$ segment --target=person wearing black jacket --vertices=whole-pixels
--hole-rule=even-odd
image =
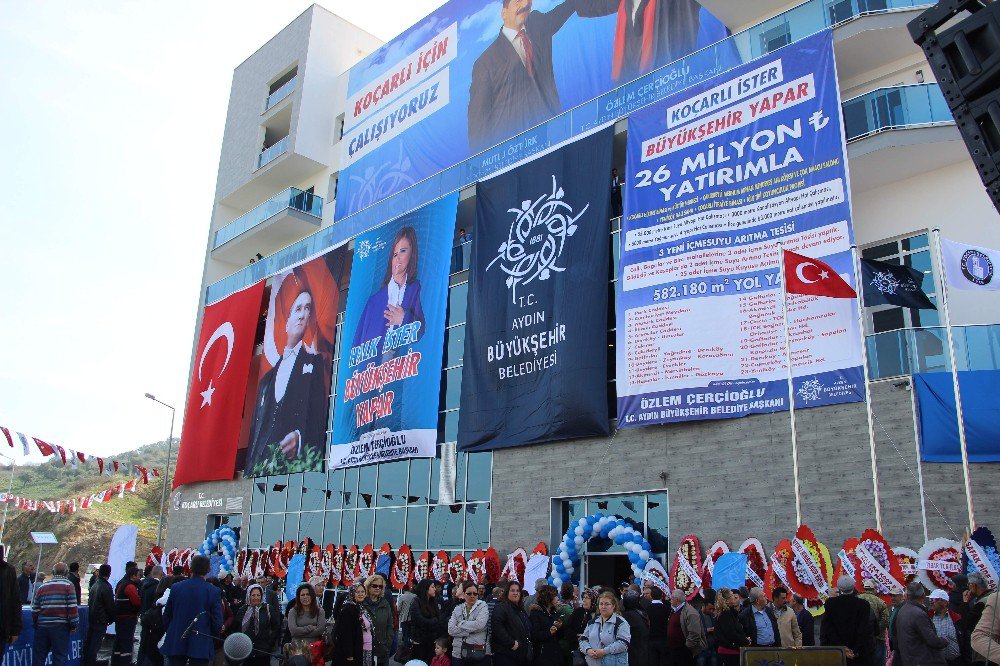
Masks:
[[[149,661],[152,666],[163,666],[165,660],[159,649],[158,644],[165,632],[165,628],[162,616],[163,609],[169,596],[168,590],[175,583],[184,578],[171,576],[161,579],[153,591],[154,602],[151,607],[140,615],[140,621],[139,666],[144,666],[144,659]]]
[[[671,607],[663,601],[663,590],[654,585],[649,590],[651,601],[646,611],[649,621],[649,630],[647,644],[647,663],[651,666],[668,666],[670,662],[667,640],[667,630]]]
[[[21,575],[17,577],[17,584],[19,592],[19,597],[21,605],[26,605],[30,603],[32,590],[36,577],[34,564],[25,561],[22,565],[22,571]]]
[[[270,653],[278,630],[278,626],[281,618],[273,614],[271,608],[264,600],[264,591],[262,586],[255,584],[249,587],[247,593],[247,603],[239,608],[236,615],[235,625],[239,631],[248,635],[251,639],[255,650],[245,662],[249,666],[269,666],[271,657]]]
[[[716,600],[716,616],[715,632],[717,643],[718,661],[720,666],[738,666],[740,660],[739,649],[750,645],[750,641],[745,632],[739,616],[740,597],[727,588],[722,587],[717,591]]]
[[[82,666],[95,666],[98,653],[109,625],[115,620],[116,612],[114,593],[109,581],[112,567],[108,564],[102,564],[97,572],[97,578],[90,587],[88,607],[89,611],[88,632],[84,642]]]
[[[853,577],[844,575],[837,582],[839,594],[825,601],[825,609],[821,624],[820,636],[822,645],[841,646],[848,648],[848,664],[858,664],[866,666],[874,663],[874,614],[869,603],[855,594],[855,581]]]
[[[621,614],[629,625],[631,635],[628,652],[628,666],[647,666],[648,659],[650,628],[649,623],[649,616],[642,609],[640,604],[641,598],[639,593],[632,591],[627,591],[623,597],[624,612]]]
[[[5,547],[0,544],[0,655],[4,654],[6,647],[16,641],[22,630],[23,624],[19,594],[17,587],[17,576],[14,568],[5,561]]]
[[[594,618],[597,610],[597,602],[596,595],[589,589],[582,589],[580,596],[580,605],[574,609],[570,617],[567,629],[571,636],[576,637],[573,649],[577,649],[579,636],[583,634],[586,627]]]
[[[739,617],[745,633],[751,641],[751,646],[757,647],[780,646],[781,642],[776,618],[773,612],[767,605],[767,599],[761,588],[753,588],[749,591],[748,604],[741,612]]]
[[[521,605],[521,585],[515,581],[510,581],[504,589],[491,619],[491,643],[494,666],[520,666],[532,660],[533,652],[530,637],[530,622]]]
[[[437,597],[438,586],[436,582],[430,579],[424,579],[418,583],[416,591],[416,600],[411,606],[410,614],[412,651],[412,658],[420,660],[429,665],[434,655],[434,641],[440,637],[440,632],[442,615]]]
[[[69,571],[67,578],[71,583],[75,590],[77,602],[77,605],[81,605],[82,599],[81,579],[79,573],[79,562],[74,562],[69,564]]]
[[[143,578],[139,586],[139,593],[141,601],[140,614],[144,613],[151,608],[159,597],[156,593],[158,587],[164,576],[164,572],[161,566],[153,566],[149,575]]]
[[[361,614],[365,612],[361,605],[364,597],[364,590],[363,583],[355,583],[344,599],[337,612],[334,628],[333,666],[362,666],[363,656],[363,627]]]
[[[563,633],[563,627],[555,603],[557,593],[555,588],[551,586],[545,586],[538,591],[535,597],[535,602],[529,609],[530,632],[532,644],[534,648],[534,666],[562,666],[562,654],[559,643]]]

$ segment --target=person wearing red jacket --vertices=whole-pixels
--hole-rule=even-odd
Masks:
[[[138,616],[141,606],[141,597],[139,591],[139,570],[135,566],[126,568],[125,576],[117,584],[115,592],[115,638],[111,665],[116,666],[133,666],[133,649]]]

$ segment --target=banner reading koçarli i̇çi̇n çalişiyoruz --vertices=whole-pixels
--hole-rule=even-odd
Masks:
[[[852,234],[845,150],[831,33],[827,31],[803,40],[630,116],[617,319],[617,383],[620,425],[631,426],[695,419],[729,418],[788,409],[786,348],[779,263],[782,249],[823,260],[853,285]],[[863,400],[860,336],[855,299],[789,295],[788,328],[797,408]],[[808,274],[797,277],[805,283],[817,279]]]
[[[470,275],[458,445],[463,451],[482,451],[608,433],[607,392],[607,311],[610,231],[608,175],[612,156],[612,131],[609,127],[477,184],[477,207]]]
[[[332,442],[329,462],[330,468],[350,467],[402,458],[435,456],[436,450],[439,395],[448,291],[448,277],[459,195],[452,194],[356,238],[342,338]]]
[[[319,256],[273,276],[256,392],[253,404],[244,477],[322,470],[325,456],[333,353],[342,279],[348,252],[345,243]]]
[[[469,167],[476,174],[488,174],[551,147],[544,131],[498,146],[505,141],[597,96],[726,37],[727,29],[695,0],[659,0],[640,3],[639,12],[629,0],[513,0],[501,3],[478,0],[451,0],[350,69],[336,211],[339,220],[483,151]],[[645,91],[631,91],[621,104],[634,105],[665,88],[681,89],[691,72],[679,66]],[[732,48],[728,60],[735,64],[739,57]],[[596,116],[592,127],[605,122]]]

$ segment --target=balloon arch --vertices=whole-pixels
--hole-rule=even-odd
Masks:
[[[558,547],[553,560],[553,568],[550,582],[558,588],[565,581],[579,582],[578,568],[584,547],[589,540],[597,536],[612,540],[615,544],[624,546],[637,583],[650,557],[651,546],[641,533],[619,516],[606,516],[600,512],[579,519],[571,524]]]

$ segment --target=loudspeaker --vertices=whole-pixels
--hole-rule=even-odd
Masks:
[[[940,70],[937,75],[940,82],[947,78],[962,98],[969,102],[1000,87],[1000,4],[993,3],[967,17],[954,26],[937,34],[937,46],[947,67],[947,76],[943,76]]]

